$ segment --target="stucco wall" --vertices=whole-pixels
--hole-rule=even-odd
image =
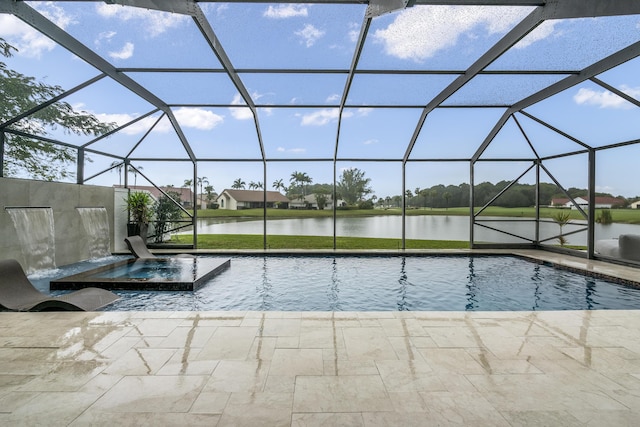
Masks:
[[[18,235],[11,218],[5,207],[51,207],[53,212],[55,236],[55,260],[57,267],[89,258],[87,238],[77,207],[105,207],[109,220],[111,251],[126,250],[123,239],[126,235],[126,217],[125,202],[126,190],[107,187],[38,181],[9,178],[0,178],[0,259],[15,258],[27,269],[22,248],[18,239]]]

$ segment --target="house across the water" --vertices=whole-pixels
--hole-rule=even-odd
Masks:
[[[606,209],[616,207],[620,207],[624,206],[625,201],[621,198],[602,196],[597,196],[595,199],[595,209]],[[567,198],[556,198],[552,200],[551,207],[567,208],[576,209],[575,205]],[[575,197],[575,203],[583,209],[583,210],[588,208],[589,204],[588,200],[582,197]]]
[[[260,208],[264,207],[265,192],[261,190],[248,190],[226,189],[221,193],[216,200],[220,209],[238,210],[243,209]],[[291,200],[277,191],[266,191],[266,208],[276,208],[287,209]]]

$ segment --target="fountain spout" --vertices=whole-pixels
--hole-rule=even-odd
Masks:
[[[55,257],[55,235],[53,214],[53,210],[49,207],[5,207],[13,222],[26,264],[24,268],[27,274],[31,274],[37,271],[56,268]]]

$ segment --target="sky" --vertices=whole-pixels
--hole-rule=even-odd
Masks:
[[[205,178],[219,193],[239,177],[247,183],[265,181],[254,118],[226,73],[151,73],[132,70],[136,68],[222,68],[190,17],[96,2],[26,2],[117,68],[133,69],[124,73],[172,106],[175,116],[198,159],[198,176]],[[348,70],[367,6],[363,5],[245,4],[205,3],[200,5],[235,69],[305,69]],[[306,172],[316,184],[333,182],[333,162],[317,160],[333,158],[338,134],[338,109],[347,74],[279,73],[239,72],[239,76],[258,108],[258,120],[267,158],[267,190],[280,178],[287,184],[293,171]],[[339,132],[337,173],[354,166],[365,172],[377,197],[402,193],[402,162],[373,162],[374,159],[402,160],[424,106],[458,76],[451,74],[377,74],[356,74],[350,89]],[[359,70],[464,70],[533,10],[529,7],[481,7],[418,6],[374,18],[359,61]],[[491,105],[508,105],[566,77],[566,74],[506,75],[478,75],[427,117],[406,165],[406,189],[470,182],[468,161],[505,110]],[[487,70],[518,70],[557,71],[578,70],[640,40],[640,16],[546,21],[490,65]],[[640,108],[589,80],[526,109],[528,113],[595,148],[640,138]],[[136,158],[172,158],[172,162],[132,161],[155,184],[180,186],[194,175],[186,153],[168,120],[155,112],[113,136],[90,145],[91,149]],[[14,57],[3,60],[11,68],[67,90],[95,76],[100,72],[13,16],[0,14],[0,36],[19,49]],[[474,169],[474,182],[513,180],[529,167],[532,154],[522,129],[541,156],[577,151],[580,145],[522,115],[508,122],[483,155],[482,159],[524,159],[518,162],[482,161]],[[123,124],[146,115],[155,107],[107,78],[66,98],[75,108],[93,113],[101,120]],[[638,164],[640,147],[634,146],[597,152],[596,190],[629,197],[640,195]],[[587,188],[587,156],[583,154],[545,162],[550,172],[564,187]],[[636,58],[597,77],[640,101],[640,60]],[[90,153],[84,176],[91,177],[108,167],[115,159]],[[90,179],[89,184],[118,185],[119,175],[115,170]],[[59,129],[51,129],[52,136],[74,144],[86,144],[90,139],[65,134]],[[533,170],[523,177],[522,182],[535,182]],[[459,159],[455,162],[433,161],[444,158]],[[136,184],[148,184],[138,175]],[[474,104],[487,108],[462,108]],[[544,172],[542,181],[552,182]]]

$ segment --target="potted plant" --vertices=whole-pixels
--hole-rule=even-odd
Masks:
[[[149,222],[152,217],[153,200],[150,194],[146,192],[129,192],[126,201],[127,209],[129,213],[129,222],[127,225],[128,236],[136,235],[140,235],[145,242],[146,243],[147,234]]]

